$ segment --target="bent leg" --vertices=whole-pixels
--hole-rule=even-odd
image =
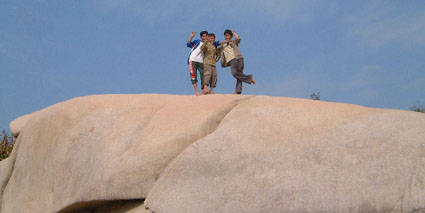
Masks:
[[[243,73],[244,65],[244,59],[242,58],[238,58],[240,59],[233,59],[231,62],[232,75],[239,80],[246,83],[251,84],[252,82],[252,75],[246,75]]]
[[[245,75],[243,72],[244,67],[244,63],[243,58],[239,58],[241,59],[233,59],[231,62],[231,67],[232,75],[237,79],[236,83],[235,92],[237,94],[241,94],[242,92],[242,82],[244,82],[250,84],[252,83],[252,75]]]

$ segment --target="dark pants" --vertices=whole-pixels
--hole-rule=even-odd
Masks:
[[[199,70],[200,78],[201,82],[201,86],[203,86],[204,82],[204,64],[199,62],[191,61],[189,63],[190,71],[190,75],[192,84],[196,84],[198,82],[197,77],[197,70]]]
[[[235,92],[239,94],[243,93],[242,92],[242,82],[244,82],[250,84],[252,83],[252,75],[246,75],[243,73],[244,65],[244,59],[242,58],[235,58],[230,61],[231,69],[231,70],[233,77],[237,79],[236,84]]]

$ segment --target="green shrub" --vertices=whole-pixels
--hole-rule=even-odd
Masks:
[[[15,143],[15,138],[11,136],[7,136],[9,135],[3,130],[0,136],[0,161],[7,158],[10,154],[12,151],[13,147]]]
[[[318,93],[312,93],[310,96],[311,99],[314,100],[321,100],[320,93],[321,92],[316,92]]]
[[[410,107],[410,110],[413,111],[418,112],[425,113],[425,106],[421,105],[422,106],[415,106],[417,105]]]

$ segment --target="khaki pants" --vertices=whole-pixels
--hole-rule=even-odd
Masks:
[[[216,66],[207,64],[204,64],[204,85],[210,86],[211,88],[215,88],[217,83],[218,78],[217,74],[217,70]]]

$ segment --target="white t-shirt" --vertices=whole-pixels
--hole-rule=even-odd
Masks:
[[[201,52],[201,47],[203,43],[203,41],[200,41],[200,44],[195,48],[197,49],[193,49],[192,47],[192,51],[190,55],[189,61],[193,61],[203,63],[204,55],[202,51]]]

